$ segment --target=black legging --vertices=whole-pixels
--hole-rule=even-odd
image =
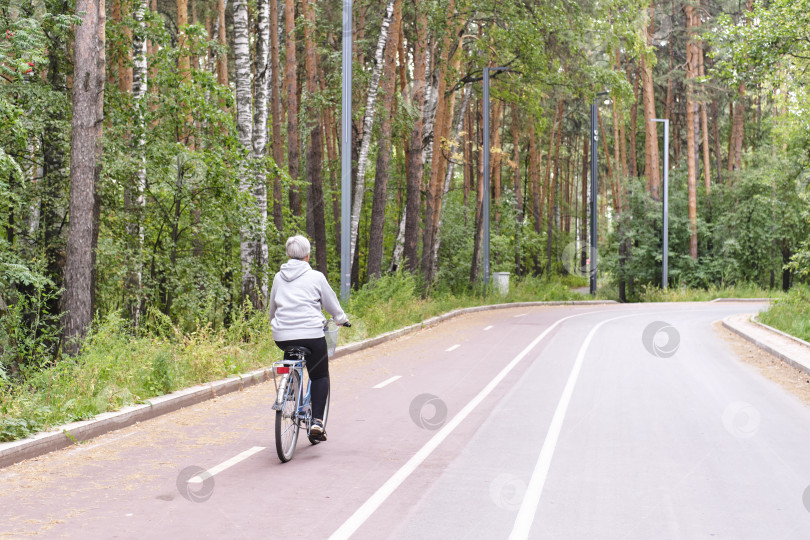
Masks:
[[[324,411],[329,390],[329,377],[327,347],[325,337],[316,338],[276,341],[277,346],[283,350],[292,346],[302,346],[307,348],[313,353],[306,358],[306,367],[311,383],[311,402],[313,419],[323,419]]]

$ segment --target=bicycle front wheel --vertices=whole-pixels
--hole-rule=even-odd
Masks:
[[[276,448],[279,459],[283,462],[287,462],[292,459],[296,447],[299,430],[299,423],[296,417],[300,399],[301,387],[300,375],[298,371],[291,370],[285,393],[282,410],[276,410],[275,429],[275,436]]]

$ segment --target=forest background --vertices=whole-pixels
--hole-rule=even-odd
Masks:
[[[752,291],[789,290],[785,311],[807,312],[810,271],[810,73],[810,1],[470,0],[355,0],[354,5],[351,250],[353,295],[347,309],[365,319],[354,338],[448,307],[480,302],[483,215],[482,68],[507,67],[492,77],[491,128],[492,270],[512,273],[511,299],[571,298],[570,286],[586,286],[589,161],[589,106],[599,91],[599,165],[598,222],[601,296],[627,301],[661,298],[662,130],[655,117],[670,120],[669,287]],[[4,415],[0,437],[14,438],[63,418],[81,418],[199,380],[266,363],[271,350],[265,312],[272,273],[285,260],[284,239],[299,232],[313,240],[313,264],[337,287],[340,256],[340,116],[342,3],[313,0],[124,0],[0,0],[0,228],[0,406]],[[92,366],[117,373],[117,383],[89,379],[85,404],[53,405],[54,380],[76,381]],[[47,400],[20,406],[21,391],[47,389]],[[809,315],[794,333],[810,336]]]

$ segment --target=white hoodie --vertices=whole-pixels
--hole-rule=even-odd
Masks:
[[[308,262],[291,258],[287,263],[283,264],[274,278],[270,296],[269,313],[274,340],[283,341],[324,337],[323,327],[325,320],[322,309],[331,314],[337,324],[342,324],[349,321],[324,275],[320,272],[312,269]]]

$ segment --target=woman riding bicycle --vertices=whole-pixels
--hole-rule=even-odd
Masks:
[[[298,235],[288,238],[285,251],[291,260],[283,264],[274,278],[269,301],[269,314],[274,341],[283,350],[293,346],[304,346],[312,352],[306,359],[306,366],[311,383],[312,424],[309,435],[315,439],[326,440],[324,426],[322,421],[329,389],[329,377],[327,347],[324,332],[325,319],[321,310],[326,310],[333,318],[337,324],[348,325],[348,318],[342,309],[334,292],[322,273],[311,268],[309,264],[310,254],[310,242],[303,236]]]

